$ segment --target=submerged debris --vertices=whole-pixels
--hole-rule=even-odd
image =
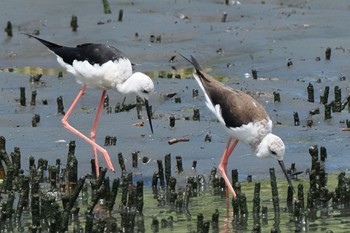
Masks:
[[[173,138],[168,140],[168,144],[170,145],[180,142],[188,142],[189,140],[189,139],[185,137],[182,137],[178,138]]]

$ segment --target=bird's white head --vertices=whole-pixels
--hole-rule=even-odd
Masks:
[[[154,88],[154,84],[151,78],[148,76],[140,72],[135,72],[123,83],[117,84],[116,88],[118,92],[122,93],[123,94],[128,94],[133,93],[144,99],[149,100],[150,96],[153,94]]]
[[[144,99],[144,101],[147,113],[150,126],[152,132],[153,134],[153,128],[151,118],[152,118],[151,109],[149,105],[148,101],[151,95],[153,94],[154,90],[154,84],[151,78],[148,76],[140,72],[135,72],[123,83],[117,85],[116,87],[117,91],[123,94],[128,94],[133,93]]]
[[[256,155],[259,157],[270,157],[275,158],[278,162],[287,180],[287,181],[293,192],[295,192],[294,189],[291,179],[287,172],[287,170],[284,164],[283,157],[284,159],[285,150],[285,146],[281,138],[271,133],[268,133],[261,142],[257,149]]]
[[[260,144],[257,148],[256,155],[259,157],[271,157],[276,159],[280,161],[283,160],[285,152],[285,146],[281,138],[271,133],[268,133],[262,140]]]

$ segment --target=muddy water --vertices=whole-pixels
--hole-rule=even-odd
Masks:
[[[102,143],[105,135],[118,135],[118,147],[108,148],[111,154],[121,153],[129,154],[134,150],[140,150],[143,154],[156,159],[167,153],[183,156],[186,161],[201,160],[209,166],[217,163],[226,139],[224,132],[204,105],[202,93],[198,98],[191,98],[192,89],[199,89],[193,79],[177,80],[158,79],[157,71],[176,72],[171,67],[179,69],[190,66],[177,55],[173,63],[169,63],[169,59],[178,52],[188,55],[193,53],[204,67],[209,67],[212,75],[228,77],[225,84],[250,92],[264,104],[275,123],[280,122],[273,130],[284,139],[287,147],[286,164],[294,162],[301,168],[310,160],[306,152],[309,145],[318,144],[326,146],[333,162],[330,169],[334,170],[347,168],[349,164],[346,154],[348,146],[349,133],[340,131],[348,117],[348,112],[334,113],[332,120],[324,121],[324,107],[318,103],[325,86],[330,86],[330,102],[333,98],[333,87],[341,87],[344,99],[348,93],[348,77],[349,42],[343,25],[348,17],[349,4],[345,1],[339,1],[335,4],[327,1],[304,1],[290,2],[268,1],[264,3],[257,1],[246,1],[238,5],[225,5],[218,1],[162,1],[155,5],[153,1],[111,2],[112,14],[108,15],[103,14],[103,5],[94,1],[79,1],[41,2],[33,1],[19,2],[13,1],[3,3],[4,14],[0,15],[2,22],[12,21],[14,34],[12,39],[2,34],[0,68],[21,67],[38,67],[60,69],[53,55],[37,42],[26,37],[21,32],[30,33],[37,29],[45,39],[67,45],[88,42],[107,42],[120,48],[137,64],[136,69],[149,72],[156,84],[156,91],[152,99],[156,132],[151,136],[148,127],[138,128],[130,126],[137,121],[135,112],[108,115],[103,114],[98,132],[98,142]],[[61,116],[57,116],[55,103],[57,96],[63,96],[66,110],[79,89],[72,76],[67,74],[61,79],[57,79],[55,74],[44,75],[42,79],[45,85],[40,87],[30,87],[28,74],[2,72],[1,129],[3,135],[8,136],[8,147],[20,146],[24,153],[54,159],[65,154],[66,144],[55,142],[59,140],[77,140],[78,153],[86,154],[86,164],[90,158],[89,146],[63,129],[60,124]],[[230,165],[242,168],[243,173],[257,175],[263,174],[274,161],[251,158],[245,145],[239,145]],[[100,93],[89,89],[71,121],[88,134]],[[48,99],[48,106],[20,107],[16,101],[21,86],[26,87],[29,100],[31,90],[38,89],[37,100]],[[191,142],[171,146],[167,144],[168,137],[188,136]],[[183,121],[185,116],[191,116],[194,107],[200,108],[201,122]],[[312,117],[314,124],[311,128],[305,127],[309,112],[313,108],[320,108],[320,114]],[[306,88],[309,82],[315,87],[315,103],[308,103]],[[165,100],[162,95],[175,91],[182,100],[181,104],[175,104],[173,99]],[[42,120],[38,128],[31,128],[31,116],[35,113],[40,113]],[[168,118],[171,114],[179,116],[175,129],[168,129]],[[73,14],[78,16],[78,32],[71,32],[70,21]],[[121,101],[122,96],[110,91],[111,105]],[[245,73],[250,73],[252,69],[257,69],[259,79],[245,78]],[[299,112],[301,126],[294,127],[293,112]],[[327,46],[332,49],[331,61],[325,61],[324,55]],[[273,91],[281,93],[281,103],[273,103]],[[213,139],[212,143],[203,143],[204,135],[211,132]],[[161,36],[161,43],[150,43],[150,35]],[[124,11],[123,21],[118,23],[117,18],[120,8]],[[220,21],[224,11],[228,15],[225,24]],[[287,67],[288,58],[293,62],[292,68]],[[250,164],[251,159],[257,160],[254,166]],[[190,71],[181,77],[190,77]],[[57,148],[57,153],[51,154],[53,148]],[[131,97],[126,100],[131,102],[135,99]],[[345,77],[345,81],[339,81],[341,77]]]

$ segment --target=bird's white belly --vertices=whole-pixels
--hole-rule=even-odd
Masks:
[[[269,118],[262,120],[249,123],[240,127],[233,128],[225,126],[226,124],[223,118],[220,105],[217,105],[214,107],[206,93],[205,94],[207,99],[206,103],[208,107],[216,116],[219,121],[224,127],[228,134],[233,138],[237,139],[242,142],[253,147],[257,146],[266,135],[272,131],[272,122]]]
[[[58,56],[57,60],[67,71],[75,76],[78,83],[85,84],[90,87],[94,88],[107,89],[115,89],[117,84],[125,82],[132,74],[132,67],[130,61],[127,59],[121,59],[114,61],[108,61],[102,65],[96,64],[92,65],[87,61],[80,61],[74,60],[72,66],[66,63]]]
[[[228,134],[233,138],[235,138],[248,145],[253,146],[260,143],[261,140],[269,133],[271,133],[272,129],[272,122],[269,118],[268,120],[264,120],[255,122],[251,122],[248,124],[240,126],[242,127],[235,128],[229,127],[231,128],[225,127],[225,128]]]

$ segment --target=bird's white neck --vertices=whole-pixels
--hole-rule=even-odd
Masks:
[[[152,81],[148,76],[144,74],[139,72],[135,72],[126,80],[122,83],[117,84],[116,87],[117,91],[123,94],[127,94],[134,93],[140,96],[145,98],[146,97],[152,93],[154,88],[154,85]]]
[[[133,73],[131,76],[122,83],[117,84],[116,87],[117,91],[121,93],[122,94],[137,93],[137,90],[139,85],[137,85],[138,80],[137,75],[137,73]]]
[[[259,141],[258,140],[254,143],[251,144],[252,151],[253,149],[254,151],[256,155],[256,156],[261,157],[266,157],[266,151],[265,151],[268,147],[267,148],[268,143],[267,136],[269,135],[267,135]]]
[[[272,133],[268,133],[261,141],[259,145],[255,148],[255,152],[258,157],[273,157],[277,159],[278,160],[283,160],[283,158],[285,151],[285,146],[281,138]]]

